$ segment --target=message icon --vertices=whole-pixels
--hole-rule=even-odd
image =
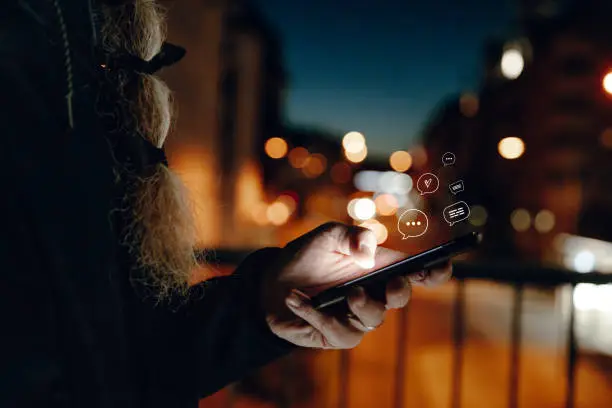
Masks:
[[[410,209],[403,212],[398,221],[398,228],[403,240],[410,238],[415,238],[424,235],[428,228],[428,218],[424,212],[416,209]]]
[[[421,195],[431,194],[437,191],[439,187],[439,180],[437,176],[431,173],[425,173],[421,175],[417,182],[417,188]]]
[[[446,152],[442,157],[442,162],[444,166],[450,166],[455,164],[455,157],[454,153],[450,152]]]
[[[464,191],[464,184],[462,180],[459,180],[449,185],[450,192],[456,195],[457,194]]]
[[[468,205],[463,201],[461,201],[446,207],[443,211],[443,215],[446,222],[448,222],[451,227],[455,224],[462,221],[467,219],[470,214],[470,209]]]

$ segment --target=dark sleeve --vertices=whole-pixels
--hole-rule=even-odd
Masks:
[[[199,388],[200,396],[211,394],[223,387],[246,376],[254,370],[290,352],[295,346],[273,334],[265,321],[265,316],[261,306],[260,289],[263,270],[270,265],[270,260],[278,256],[279,248],[266,248],[252,254],[233,275],[204,283],[195,289],[196,297],[201,295],[201,301],[190,309],[190,318],[198,328],[196,338],[198,368],[196,376]]]
[[[166,339],[165,345],[172,351],[156,359],[156,379],[153,383],[170,390],[165,394],[170,397],[179,393],[203,398],[240,379],[274,360],[291,352],[296,346],[274,335],[267,325],[261,305],[260,292],[261,278],[264,270],[277,255],[278,248],[268,248],[252,253],[231,276],[215,278],[193,287],[187,304],[182,304],[174,313],[162,306],[166,318],[157,320],[152,330]]]

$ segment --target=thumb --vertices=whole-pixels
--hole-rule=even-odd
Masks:
[[[354,262],[363,268],[368,269],[373,268],[375,264],[375,256],[377,245],[376,235],[370,230],[366,228],[360,228],[355,231],[355,235],[353,240],[354,244],[352,245],[351,254],[354,260]]]

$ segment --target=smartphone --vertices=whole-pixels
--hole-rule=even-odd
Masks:
[[[311,300],[313,306],[318,310],[330,308],[345,300],[352,287],[362,286],[370,296],[384,301],[387,282],[394,277],[408,274],[431,268],[446,261],[455,256],[477,248],[482,239],[482,235],[476,232],[472,232],[415,255],[409,257],[386,266],[322,292],[314,296]]]

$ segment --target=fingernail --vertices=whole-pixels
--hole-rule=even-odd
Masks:
[[[303,301],[297,294],[293,292],[286,299],[286,301],[287,305],[293,308],[299,308],[303,305]]]

